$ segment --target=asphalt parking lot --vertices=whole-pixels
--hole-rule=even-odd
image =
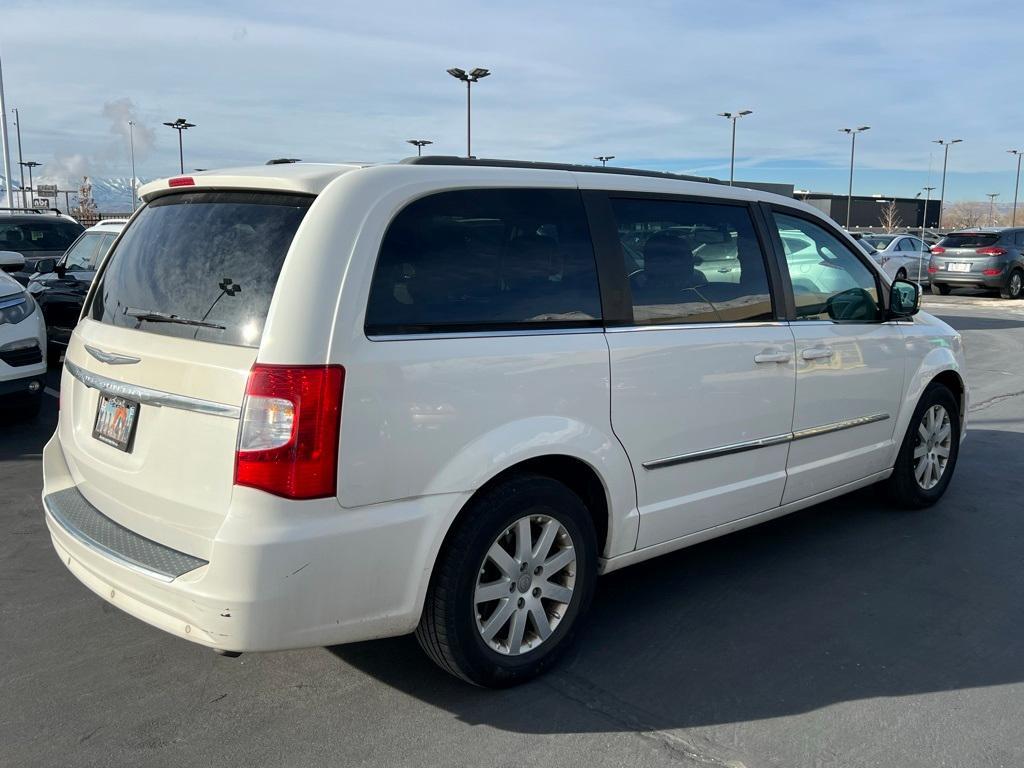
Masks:
[[[928,298],[926,307],[965,333],[972,393],[969,432],[950,491],[938,507],[914,514],[893,510],[871,489],[602,578],[583,641],[557,671],[511,692],[472,689],[434,668],[411,637],[340,647],[226,658],[162,633],[116,610],[81,586],[54,557],[42,517],[40,451],[55,426],[56,400],[49,396],[39,420],[0,427],[0,766],[362,765],[499,766],[563,765],[826,766],[1018,766],[1024,764],[1024,514],[1024,304],[959,294]]]

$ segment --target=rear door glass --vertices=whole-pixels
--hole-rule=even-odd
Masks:
[[[0,250],[9,250],[25,254],[40,251],[65,251],[83,230],[82,226],[74,222],[54,218],[50,219],[40,216],[31,221],[9,222],[0,221]]]
[[[313,198],[309,196],[261,192],[189,192],[163,196],[148,204],[127,228],[103,270],[87,316],[103,323],[157,334],[232,345],[258,347],[269,306],[289,245]]]

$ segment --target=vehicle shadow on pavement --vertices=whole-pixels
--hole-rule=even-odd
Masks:
[[[462,721],[519,732],[542,733],[671,729],[747,721],[791,715],[854,699],[900,696],[1024,681],[1024,660],[1019,640],[1024,632],[1024,571],[1021,567],[1024,516],[1020,514],[1022,433],[972,429],[949,493],[937,507],[913,513],[889,507],[875,488],[603,577],[577,648],[548,676],[512,691],[486,691],[470,687],[434,668],[410,637],[330,648],[337,657],[398,690],[453,713]]]
[[[1016,320],[1009,318],[992,318],[972,316],[960,316],[950,314],[942,316],[942,320],[959,332],[984,330],[985,331],[996,330],[1015,329],[1024,327],[1024,319]]]

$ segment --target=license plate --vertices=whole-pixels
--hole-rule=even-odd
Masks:
[[[92,434],[94,438],[119,450],[126,452],[131,452],[140,407],[139,403],[117,396],[112,396],[100,394],[97,409],[96,417]]]
[[[947,270],[955,272],[971,272],[971,265],[968,263],[962,263],[952,262],[947,264]]]

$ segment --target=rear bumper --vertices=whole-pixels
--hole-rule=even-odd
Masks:
[[[987,276],[980,273],[959,273],[942,271],[930,275],[932,284],[942,284],[960,287],[969,286],[995,290],[1001,288],[1006,281],[1006,274],[1002,273],[995,276]]]
[[[72,489],[88,503],[87,489],[75,487],[58,440],[55,436],[44,449],[43,507],[54,547],[66,567],[93,592],[131,615],[183,639],[222,650],[248,652],[319,646],[404,634],[416,627],[433,562],[448,522],[464,500],[465,494],[447,494],[346,510],[332,499],[291,505],[252,489],[236,488],[230,510],[212,545],[208,563],[195,557],[196,567],[176,575],[151,572],[146,556],[133,549],[134,560],[124,557],[127,545],[92,528],[93,538],[81,535],[88,522],[71,523],[54,502],[60,492]],[[128,537],[149,541],[124,529]]]

